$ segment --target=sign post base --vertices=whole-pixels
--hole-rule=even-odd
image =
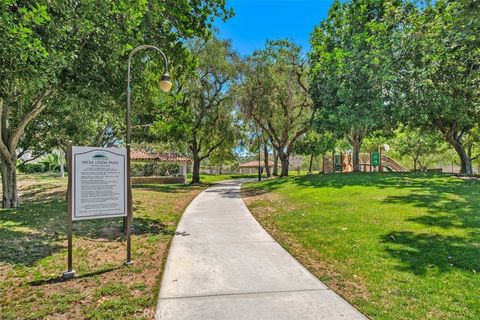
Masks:
[[[133,261],[131,260],[129,261],[124,261],[123,264],[125,266],[129,266],[133,264]]]
[[[66,271],[64,272],[62,277],[65,279],[70,279],[74,277],[75,273],[75,271],[73,270],[69,271]]]

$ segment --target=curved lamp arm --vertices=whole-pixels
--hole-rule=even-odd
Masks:
[[[158,52],[163,59],[164,65],[164,72],[161,78],[161,83],[163,82],[167,84],[166,89],[161,85],[162,91],[169,91],[171,86],[170,77],[168,71],[168,61],[164,52],[157,47],[152,45],[140,45],[132,50],[129,55],[128,59],[127,90],[127,97],[126,120],[126,144],[130,144],[131,130],[130,122],[131,106],[131,98],[130,100],[131,92],[131,61],[133,56],[139,51],[146,49],[152,49]]]
[[[164,74],[168,74],[168,61],[164,52],[157,47],[152,45],[140,45],[132,50],[129,55],[128,60],[128,81],[130,84],[131,70],[131,60],[134,54],[138,52],[139,51],[146,49],[152,49],[156,51],[160,54],[163,59],[164,63]]]

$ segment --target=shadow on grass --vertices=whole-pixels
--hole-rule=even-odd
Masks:
[[[373,187],[381,189],[392,187],[401,188],[433,188],[442,187],[439,181],[434,181],[432,184],[432,179],[451,179],[443,187],[453,189],[458,187],[465,186],[464,182],[479,183],[477,180],[468,181],[451,177],[446,175],[430,173],[394,173],[386,172],[384,173],[352,173],[344,174],[338,173],[320,174],[316,174],[266,180],[261,183],[249,185],[248,188],[253,190],[256,189],[268,192],[276,190],[289,183],[298,186],[308,188],[341,188],[355,186],[360,186]]]
[[[55,242],[57,239],[55,235],[48,235],[44,233],[19,231],[6,228],[0,227],[0,262],[3,262],[11,264],[20,264],[30,266],[34,264],[35,262],[53,254],[63,249],[63,247]]]
[[[469,272],[480,270],[480,200],[478,196],[480,192],[480,183],[475,180],[463,180],[457,179],[446,183],[432,181],[421,188],[415,187],[407,195],[390,196],[385,199],[383,203],[392,203],[406,205],[425,209],[426,214],[408,218],[407,221],[425,226],[425,231],[435,227],[444,229],[451,232],[460,229],[465,236],[437,234],[433,229],[430,233],[394,232],[387,234],[382,238],[382,242],[386,244],[388,253],[392,256],[401,261],[400,270],[410,271],[416,274],[425,274],[428,268],[435,268],[442,272],[448,272],[456,269],[460,269]]]
[[[101,269],[87,273],[76,276],[74,278],[68,279],[63,278],[62,276],[58,277],[33,281],[26,283],[30,286],[39,286],[52,284],[65,282],[70,280],[77,279],[87,278],[111,272],[119,269],[126,266],[121,265],[113,267]]]
[[[407,173],[403,174],[385,173],[363,173],[359,174],[337,174],[315,175],[271,180],[261,183],[249,184],[243,190],[244,195],[259,195],[263,193],[272,192],[289,184],[304,188],[340,188],[356,186],[362,186],[376,188],[379,194],[386,188],[399,189],[406,189],[405,192],[389,196],[377,203],[380,207],[384,205],[397,204],[425,209],[418,216],[402,218],[400,211],[397,217],[411,223],[419,224],[424,226],[422,232],[417,233],[409,231],[391,231],[380,236],[380,241],[387,252],[399,262],[398,269],[420,275],[426,273],[429,268],[434,268],[442,272],[448,272],[454,270],[462,270],[470,272],[480,270],[480,181],[473,179],[461,179],[439,174]],[[438,227],[447,230],[462,229],[461,236],[456,232],[451,235],[444,235],[436,233],[433,227]]]
[[[21,203],[38,202],[47,201],[53,198],[58,199],[66,198],[66,193],[61,185],[51,184],[39,184],[35,185],[31,185],[20,190],[21,196]]]
[[[33,266],[36,262],[65,249],[67,221],[67,208],[66,201],[62,198],[31,202],[25,202],[21,207],[14,209],[0,209],[0,262],[16,265]],[[74,236],[96,241],[125,241],[125,234],[122,230],[123,222],[122,217],[112,219],[106,219],[79,221],[74,222],[73,227]],[[174,235],[174,231],[160,220],[147,217],[134,217],[134,234]]]
[[[449,272],[456,269],[460,269],[467,272],[475,272],[480,269],[480,247],[474,243],[463,237],[455,236],[444,236],[432,233],[416,233],[404,231],[389,233],[383,237],[382,243],[386,244],[386,251],[393,257],[402,262],[397,268],[398,270],[411,272],[417,275],[425,274],[429,268],[434,268],[441,272]]]
[[[188,184],[135,184],[131,186],[134,189],[143,189],[153,191],[163,192],[170,193],[186,193],[192,190],[192,188],[199,188],[205,185],[203,184],[190,185]]]

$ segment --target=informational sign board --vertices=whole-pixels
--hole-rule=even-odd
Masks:
[[[123,217],[127,216],[127,153],[125,149],[113,148],[107,148],[85,147],[73,146],[71,153],[72,160],[71,165],[71,173],[73,173],[73,179],[71,187],[72,205],[72,221],[81,220],[118,217]]]
[[[372,151],[372,166],[379,166],[380,164],[380,155],[378,151],[374,151],[373,153]]]

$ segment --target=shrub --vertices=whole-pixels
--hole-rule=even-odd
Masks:
[[[19,166],[18,169],[20,172],[28,174],[33,173],[42,173],[46,171],[46,168],[44,164],[42,163],[26,163],[26,164]]]
[[[179,174],[179,164],[152,163],[132,162],[131,167],[132,177],[153,176],[173,176]]]

